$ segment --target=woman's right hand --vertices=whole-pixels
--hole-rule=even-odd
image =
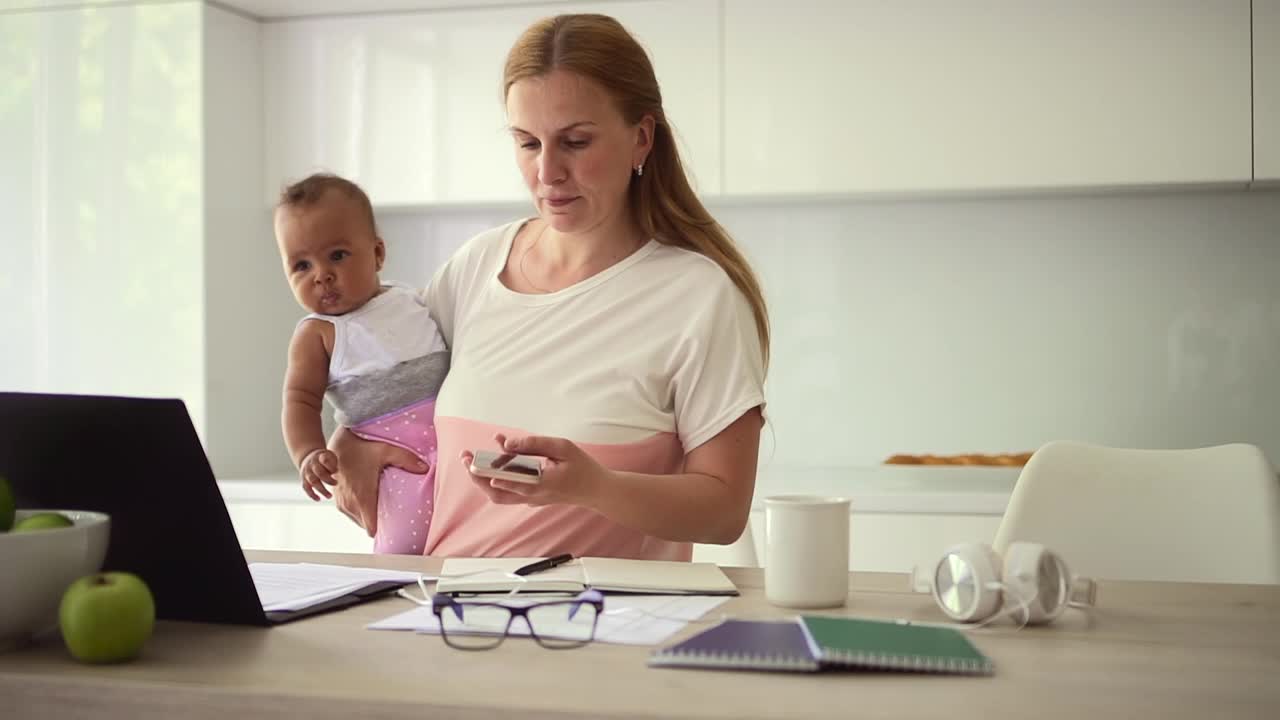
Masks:
[[[338,482],[333,492],[338,509],[366,530],[369,537],[374,537],[377,530],[377,512],[379,479],[382,469],[387,466],[396,466],[413,473],[424,473],[430,468],[413,453],[403,448],[382,442],[364,440],[344,427],[339,427],[330,440],[329,448],[338,455],[340,469],[336,477]]]

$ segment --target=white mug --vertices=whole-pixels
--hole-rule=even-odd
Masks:
[[[798,608],[838,607],[845,604],[848,591],[850,499],[845,498],[791,495],[765,497],[765,532],[766,558],[764,571],[766,597],[772,605]]]

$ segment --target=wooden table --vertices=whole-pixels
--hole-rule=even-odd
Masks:
[[[482,653],[449,650],[438,636],[364,630],[364,625],[409,607],[406,600],[389,598],[341,612],[268,629],[161,622],[141,659],[118,667],[76,664],[56,641],[0,655],[0,718],[210,718],[244,720],[255,717],[342,718],[643,718],[666,717],[725,718],[1062,718],[1090,720],[1107,717],[1196,718],[1280,718],[1280,587],[1120,582],[1100,582],[1097,608],[1090,616],[1073,610],[1053,626],[1015,631],[1011,625],[970,634],[997,665],[990,678],[875,673],[783,674],[647,668],[648,647],[597,644],[573,650],[548,651],[525,639],[509,638],[500,648]],[[846,614],[882,618],[941,619],[929,596],[908,593],[906,576],[855,573]],[[250,560],[328,562],[433,572],[440,562],[429,558],[260,552],[249,552]],[[737,617],[776,617],[789,614],[764,602],[761,570],[726,568],[743,593],[720,609]]]

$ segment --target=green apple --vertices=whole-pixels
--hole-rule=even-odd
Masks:
[[[73,521],[60,513],[52,512],[42,512],[27,517],[15,523],[11,529],[15,532],[36,531],[40,530],[55,529],[70,527],[74,525]]]
[[[0,475],[0,532],[6,532],[12,527],[15,515],[15,501],[9,484],[7,480],[4,476]]]
[[[152,633],[155,620],[155,607],[152,593],[143,580],[134,574],[123,572],[105,572],[87,576],[73,582],[64,593],[59,610],[59,625],[66,646],[76,659],[88,663],[124,662],[137,656]]]

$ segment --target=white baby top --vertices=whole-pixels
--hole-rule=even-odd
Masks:
[[[334,343],[329,365],[327,399],[336,407],[338,423],[352,426],[433,396],[437,393],[449,366],[446,343],[422,298],[413,290],[399,285],[384,285],[381,292],[360,308],[342,315],[309,314],[303,320],[319,320],[331,323],[334,328]]]

